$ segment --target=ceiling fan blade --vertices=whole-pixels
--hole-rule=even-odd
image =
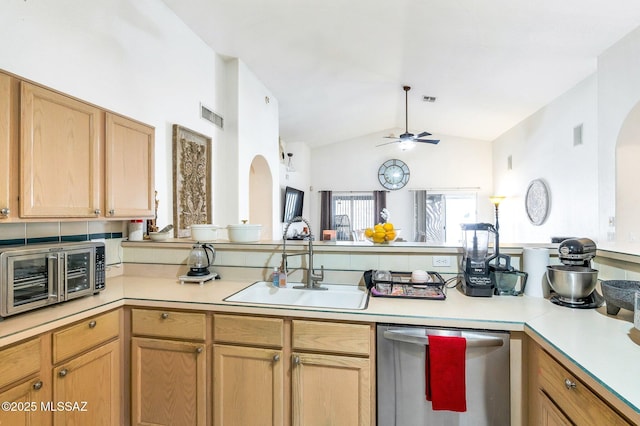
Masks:
[[[422,132],[417,135],[416,134],[416,138],[421,138],[427,136],[431,136],[432,134],[428,132],[424,131],[425,132]]]
[[[438,144],[440,141],[441,140],[427,139],[415,139],[414,142],[418,142],[434,144]]]
[[[382,138],[395,139],[400,139],[396,136],[385,136]]]
[[[397,140],[395,141],[388,142],[381,144],[375,146],[378,147],[391,144],[399,143],[401,141]]]

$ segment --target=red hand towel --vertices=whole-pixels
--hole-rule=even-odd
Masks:
[[[446,410],[458,412],[466,412],[465,354],[466,350],[466,340],[460,337],[440,336],[429,336],[429,344],[426,348],[425,373],[426,400],[431,401],[433,410]]]

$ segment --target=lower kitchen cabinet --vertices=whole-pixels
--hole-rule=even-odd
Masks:
[[[597,393],[570,371],[570,369],[531,339],[529,339],[527,354],[528,361],[529,425],[588,425],[599,426],[628,425],[632,424],[612,407]]]
[[[0,350],[0,402],[9,404],[0,411],[0,425],[9,425],[13,426],[26,425],[50,425],[52,421],[52,413],[42,410],[42,404],[51,400],[51,382],[48,378],[50,370],[43,365],[43,354],[49,339],[40,336]]]
[[[115,340],[61,364],[52,371],[54,377],[52,407],[54,414],[54,425],[120,425],[120,398],[121,392],[120,369],[120,340]]]
[[[52,332],[53,386],[53,396],[47,409],[53,412],[55,425],[121,425],[122,368],[120,363],[121,357],[120,326],[122,310],[115,310],[110,312],[92,317],[56,331]]]
[[[284,367],[283,352],[279,350],[260,348],[221,345],[214,345],[214,425],[282,425],[284,417]]]
[[[184,312],[140,309],[132,309],[132,332],[134,336],[154,335],[154,337],[133,337],[131,341],[131,424],[136,425],[205,425],[207,421],[207,384],[209,376],[207,372],[207,353],[205,341],[205,314]]]
[[[292,373],[292,399],[293,425],[305,426],[320,425],[362,425],[371,425],[371,365],[369,359],[335,355],[294,353],[292,357],[293,361]]]
[[[323,425],[368,426],[375,423],[374,386],[374,362],[370,359],[373,346],[373,325],[221,314],[215,314],[213,330],[214,346],[214,401],[213,408],[215,425],[293,425],[306,426]]]

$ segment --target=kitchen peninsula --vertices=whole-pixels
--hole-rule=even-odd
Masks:
[[[125,264],[111,266],[106,291],[95,296],[9,318],[0,323],[0,354],[22,342],[112,312],[138,310],[174,313],[191,312],[217,316],[223,321],[226,316],[241,315],[245,318],[290,319],[297,321],[318,321],[322,323],[369,324],[381,322],[510,331],[511,335],[512,424],[527,424],[528,346],[539,345],[567,365],[567,369],[594,390],[618,411],[637,425],[640,421],[640,391],[628,377],[639,377],[640,368],[635,361],[640,354],[640,340],[632,326],[631,315],[623,311],[619,316],[607,316],[604,308],[589,310],[574,310],[557,306],[542,298],[513,297],[470,298],[455,290],[449,289],[446,301],[394,300],[371,297],[367,309],[359,311],[335,310],[280,306],[269,307],[225,302],[225,298],[268,274],[271,265],[279,261],[278,242],[248,245],[242,244],[215,243],[218,254],[214,267],[224,278],[201,285],[180,285],[176,277],[183,272],[191,243],[183,242],[153,243],[149,242],[123,243]],[[341,245],[317,244],[317,265],[331,262],[333,270],[328,271],[328,277],[350,278],[356,283],[357,272],[347,270],[345,266],[359,263],[369,268],[374,261],[377,267],[385,267],[390,262],[399,261],[394,251],[399,251],[411,267],[415,262],[430,265],[429,256],[440,255],[456,257],[455,247],[362,247],[355,250]],[[123,348],[128,347],[131,319],[125,314],[119,339]],[[620,266],[622,261],[601,253],[601,260]],[[518,248],[507,249],[516,257]],[[337,263],[342,262],[344,270],[338,270]],[[613,266],[602,265],[612,273]],[[126,354],[123,365],[130,363]],[[128,402],[123,400],[121,405],[128,408]],[[264,265],[251,267],[251,263]],[[200,347],[196,340],[194,348]]]

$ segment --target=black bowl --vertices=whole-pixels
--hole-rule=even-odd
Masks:
[[[607,280],[601,282],[602,292],[606,302],[606,306],[607,314],[616,315],[622,307],[623,308],[634,312],[634,304],[635,292],[640,291],[640,281],[618,280]]]

